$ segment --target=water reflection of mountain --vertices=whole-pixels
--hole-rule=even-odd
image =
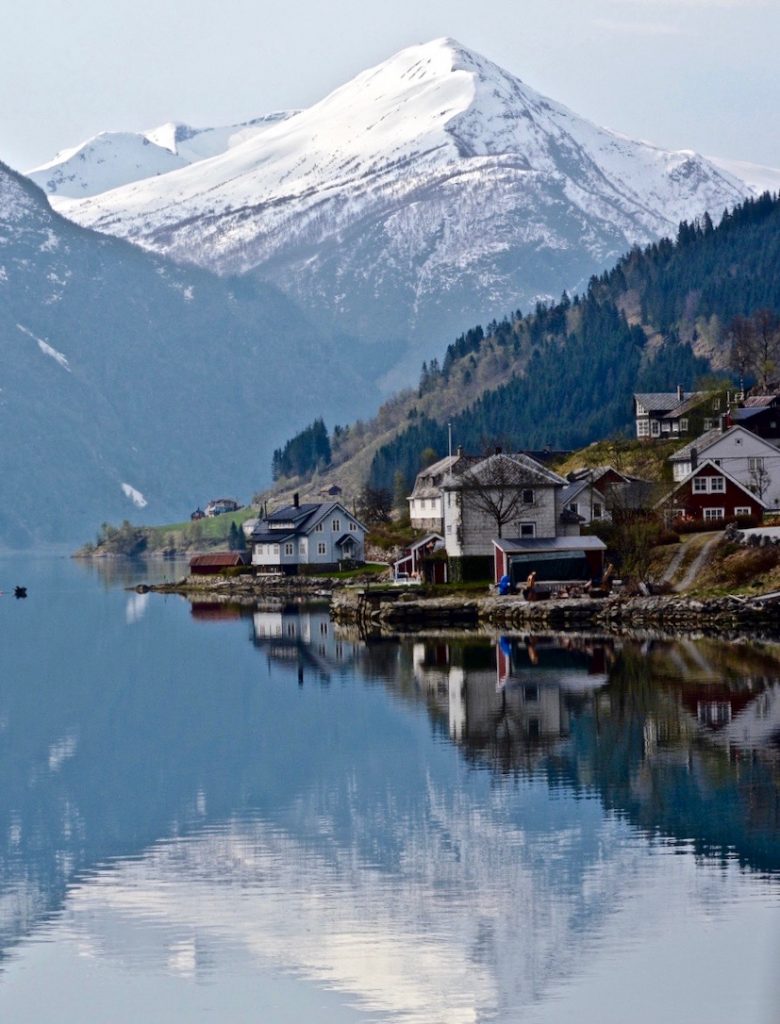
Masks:
[[[374,946],[400,958],[404,948],[426,953],[414,929],[435,922],[440,981],[478,971],[486,1005],[527,1003],[577,963],[583,941],[611,916],[627,861],[641,856],[620,819],[603,814],[603,804],[650,831],[696,840],[711,853],[732,850],[750,867],[778,869],[776,764],[764,751],[741,761],[703,733],[679,695],[679,680],[652,677],[670,663],[670,650],[540,640],[535,644],[362,642],[334,633],[324,609],[284,610],[246,619],[193,618],[184,603],[149,601],[140,612],[130,596],[84,592],[76,605],[69,597],[45,610],[32,603],[14,618],[16,644],[5,646],[0,677],[0,941],[4,950],[75,898],[89,910],[95,877],[104,890],[129,884],[145,914],[149,865],[160,861],[165,876],[159,897],[191,886],[190,904],[168,903],[166,913],[199,919],[198,886],[229,881],[237,916],[248,887],[255,893],[242,919],[249,934],[252,915],[268,913],[268,928],[282,930],[284,907],[299,908],[313,930],[306,954],[314,959],[320,932],[346,920],[356,935],[372,924]],[[276,910],[260,904],[261,882],[275,871],[284,900]],[[303,943],[293,913],[280,948],[292,950]],[[341,895],[326,909],[314,898],[328,884]],[[524,785],[496,785],[496,772],[525,777]],[[37,640],[45,626],[48,652],[44,658]],[[755,674],[771,678],[770,656]],[[431,718],[410,712],[424,700]],[[312,870],[296,881],[302,863]]]

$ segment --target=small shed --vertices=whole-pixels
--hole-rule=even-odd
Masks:
[[[229,568],[248,565],[250,560],[248,552],[215,552],[213,553],[193,556],[190,561],[190,573],[196,575],[218,574]]]
[[[517,586],[535,571],[537,582],[584,582],[603,576],[606,544],[596,536],[559,536],[551,538],[523,538],[494,540],[494,570],[496,583],[505,575],[509,575],[513,585]]]

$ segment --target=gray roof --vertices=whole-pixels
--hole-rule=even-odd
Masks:
[[[777,400],[779,396],[775,394],[770,394],[766,395],[760,395],[748,396],[744,401],[745,407],[758,409],[772,406]]]
[[[517,553],[529,553],[551,551],[569,551],[606,550],[606,545],[599,537],[588,535],[578,536],[560,536],[552,538],[510,538],[494,539],[493,544],[508,554]]]
[[[569,504],[583,491],[587,489],[591,484],[590,478],[570,483],[561,490],[561,502],[564,504]]]
[[[496,482],[496,486],[564,486],[569,482],[530,457],[521,453],[497,453],[481,460],[469,468],[468,473],[461,473],[459,477],[446,482],[445,489],[462,488],[472,480],[489,487],[491,482],[489,478],[492,468],[497,466],[497,459],[504,463],[499,472],[506,474],[504,478]]]
[[[718,426],[704,433],[694,440],[688,443],[670,455],[668,461],[674,462],[679,461],[688,461],[691,456],[692,450],[695,449],[699,455],[707,448],[717,440],[735,428],[733,427],[723,433]]]

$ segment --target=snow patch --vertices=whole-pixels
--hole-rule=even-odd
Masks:
[[[72,372],[67,357],[61,352],[55,349],[44,340],[36,336],[32,331],[20,324],[16,324],[17,328],[24,334],[36,341],[41,352],[51,358],[69,373]]]
[[[121,484],[122,491],[126,497],[130,499],[135,506],[140,509],[146,507],[148,503],[144,495],[138,490],[126,482]]]

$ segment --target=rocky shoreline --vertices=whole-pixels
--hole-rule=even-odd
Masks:
[[[593,629],[615,633],[645,628],[713,634],[740,632],[780,635],[780,593],[749,597],[728,596],[700,599],[670,595],[642,597],[615,596],[605,599],[572,599],[527,601],[517,596],[502,597],[492,594],[429,596],[413,591],[373,584],[355,585],[354,579],[348,582],[322,577],[290,577],[260,580],[250,576],[190,576],[180,582],[138,586],[140,592],[177,593],[194,600],[251,604],[266,603],[295,603],[316,600],[329,601],[332,619],[341,624],[355,624],[366,630],[390,627],[398,631],[433,627],[469,629],[481,626],[519,630],[574,630]]]

